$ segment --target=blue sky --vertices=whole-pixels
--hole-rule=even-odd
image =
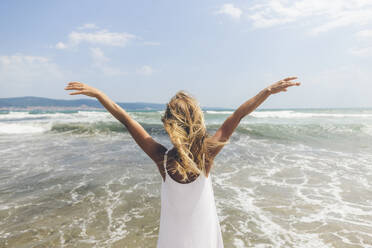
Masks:
[[[114,100],[122,102],[148,102],[165,103],[179,90],[183,89],[194,95],[200,102],[202,106],[237,107],[267,86],[287,76],[297,75],[302,85],[271,97],[260,107],[265,108],[343,107],[372,107],[372,0],[309,0],[289,1],[285,0],[235,1],[113,1],[4,1],[0,2],[0,97],[35,96],[64,99],[89,98],[85,96],[71,96],[63,89],[68,81],[80,81],[98,88]]]

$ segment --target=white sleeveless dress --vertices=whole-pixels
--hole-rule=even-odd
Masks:
[[[164,155],[165,181],[162,180],[161,191],[161,211],[159,235],[156,248],[224,248],[220,225],[216,210],[216,208],[210,172],[208,178],[201,174],[193,182],[184,184],[179,183],[169,176],[166,167],[168,149]]]

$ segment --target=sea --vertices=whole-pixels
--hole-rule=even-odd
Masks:
[[[289,247],[310,248],[372,248],[372,109],[259,109],[244,117],[227,144],[216,158],[211,174],[217,210],[225,248],[285,248]],[[124,126],[105,110],[42,110],[16,111],[2,110],[0,114],[0,247],[28,248],[55,247],[106,247],[149,248],[156,247],[159,228],[161,203],[160,194],[162,179],[154,162],[140,149]],[[154,139],[168,148],[172,145],[160,119],[164,111],[128,111],[130,115],[141,124]],[[212,135],[234,111],[204,110],[208,132]]]

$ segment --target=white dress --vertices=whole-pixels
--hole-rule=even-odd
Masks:
[[[216,210],[213,190],[210,172],[208,178],[202,173],[193,182],[184,184],[179,183],[170,177],[166,169],[167,155],[168,149],[164,155],[165,181],[162,180],[161,191],[161,211],[159,235],[156,248],[224,248],[220,225]]]

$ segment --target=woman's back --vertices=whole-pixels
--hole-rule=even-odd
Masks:
[[[159,235],[157,246],[159,248],[175,247],[186,248],[223,248],[223,242],[222,235],[216,209],[212,184],[210,174],[207,178],[204,174],[201,174],[193,181],[189,183],[180,183],[171,178],[167,169],[167,157],[169,150],[167,150],[164,157],[165,180],[162,181],[161,192],[161,213]]]

